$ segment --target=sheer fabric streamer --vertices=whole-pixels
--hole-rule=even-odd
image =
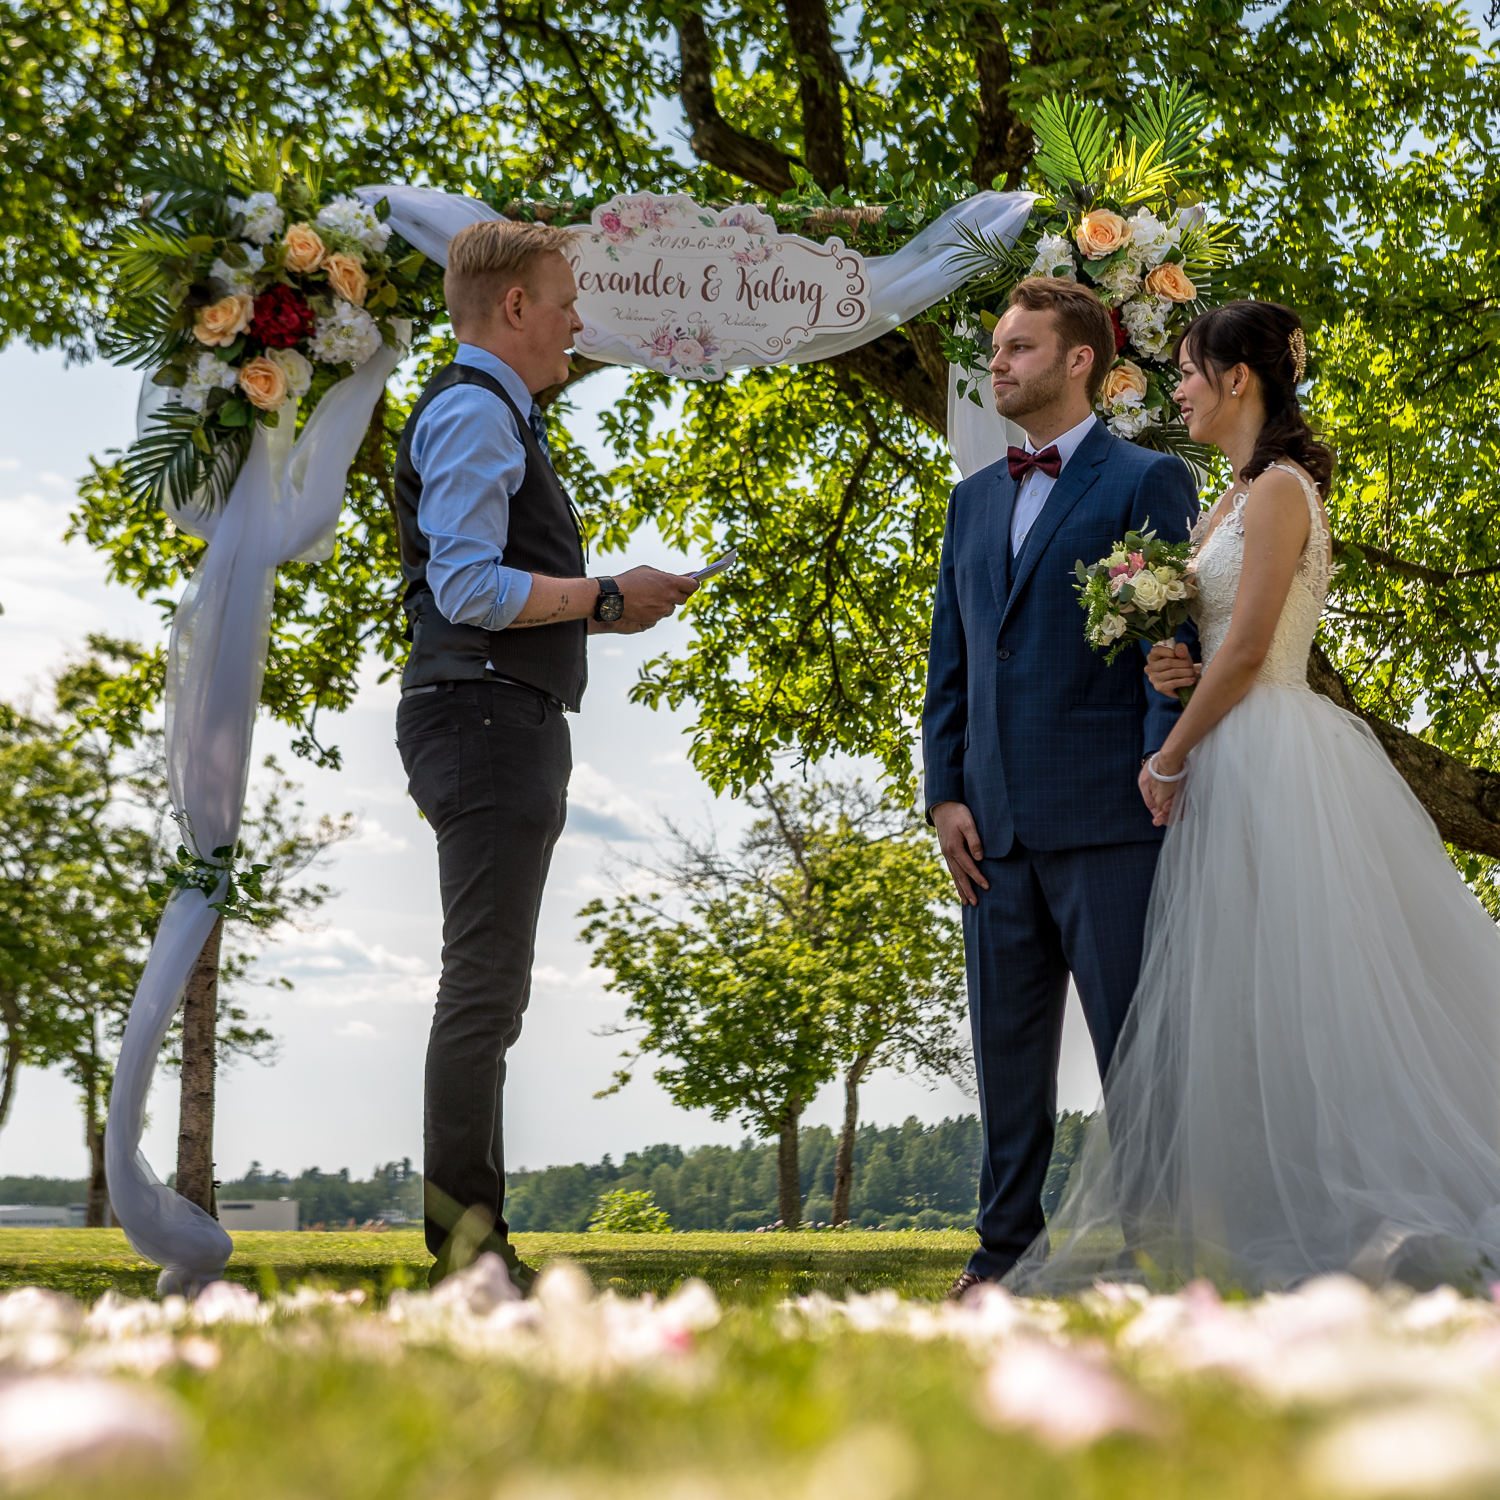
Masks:
[[[170,795],[189,843],[202,855],[237,841],[247,783],[254,718],[265,669],[275,571],[285,561],[320,561],[331,555],[348,472],[378,399],[403,352],[385,347],[326,394],[297,438],[290,410],[276,429],[256,428],[249,458],[223,507],[213,512],[170,501],[166,508],[178,526],[208,543],[171,626],[166,692],[166,747]],[[221,1276],[233,1243],[218,1221],[162,1183],[140,1149],[147,1100],[160,1047],[218,913],[200,891],[176,894],[166,909],[131,1009],[110,1099],[105,1158],[112,1209],[135,1251],[164,1267],[158,1288],[190,1294]],[[1024,227],[1034,196],[986,191],[948,210],[894,255],[866,259],[873,312],[857,332],[817,338],[797,348],[790,362],[803,363],[833,356],[871,341],[941,300],[962,283],[956,228],[961,224],[1011,243]],[[479,200],[420,187],[381,185],[357,190],[368,205],[387,198],[394,230],[428,257],[445,264],[447,243],[461,227],[499,216]],[[981,405],[956,397],[957,370],[949,379],[949,443],[964,476],[1002,457],[1009,437],[982,380]],[[146,381],[137,412],[140,431],[168,394]],[[637,363],[624,343],[595,357],[622,364]]]

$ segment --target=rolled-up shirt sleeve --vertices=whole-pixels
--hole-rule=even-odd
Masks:
[[[504,565],[511,500],[525,477],[526,455],[512,412],[481,386],[457,385],[438,394],[422,413],[410,447],[412,462],[423,482],[416,523],[430,546],[426,574],[438,611],[449,621],[496,631],[506,629],[522,610],[531,590],[531,574]]]

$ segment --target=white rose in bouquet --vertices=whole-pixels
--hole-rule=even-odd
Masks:
[[[1049,277],[1064,269],[1068,279],[1075,279],[1075,262],[1072,244],[1067,237],[1053,234],[1043,234],[1038,241],[1036,257],[1027,275]]]
[[[380,221],[372,209],[351,196],[334,200],[320,210],[316,218],[319,225],[357,240],[370,250],[379,252],[384,250],[392,232],[389,224]]]
[[[310,345],[313,356],[318,360],[333,364],[349,363],[357,367],[367,361],[381,346],[383,342],[379,328],[374,319],[366,310],[338,300],[331,316],[318,319]]]
[[[247,199],[228,198],[231,211],[245,216],[246,222],[243,232],[245,238],[259,245],[264,245],[284,228],[286,215],[271,192],[255,192]]]
[[[202,353],[194,364],[189,366],[186,383],[176,392],[178,400],[191,411],[200,412],[204,410],[209,392],[215,389],[235,389],[239,372],[212,353]]]
[[[303,355],[294,349],[273,349],[267,351],[266,357],[281,368],[286,377],[288,397],[292,399],[299,399],[306,394],[310,386],[314,367]]]
[[[1102,619],[1094,632],[1096,644],[1106,644],[1121,637],[1126,631],[1127,623],[1122,615],[1109,614]]]
[[[1129,580],[1134,592],[1133,602],[1150,611],[1158,610],[1167,600],[1166,588],[1152,571],[1142,570]]]

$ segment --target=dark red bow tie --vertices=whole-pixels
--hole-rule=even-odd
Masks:
[[[1034,468],[1055,480],[1059,475],[1062,467],[1062,460],[1058,448],[1053,444],[1038,452],[1032,453],[1020,447],[1010,446],[1007,453],[1009,472],[1012,479],[1019,482]]]

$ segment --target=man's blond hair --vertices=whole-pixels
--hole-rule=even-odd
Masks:
[[[472,224],[459,231],[449,243],[444,286],[449,315],[456,332],[466,328],[477,331],[487,325],[509,290],[517,284],[530,289],[530,278],[538,261],[551,253],[568,253],[575,236],[563,228],[536,223],[514,222],[503,219]]]

